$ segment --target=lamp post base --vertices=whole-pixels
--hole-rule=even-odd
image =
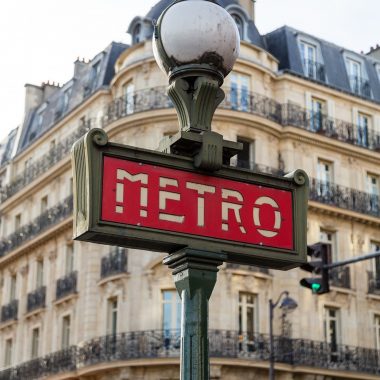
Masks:
[[[217,276],[218,268],[226,258],[223,254],[202,251],[185,247],[184,249],[168,256],[164,258],[163,263],[173,270],[173,275],[176,287],[182,301],[181,340],[181,380],[209,380],[209,361],[208,338],[208,302],[216,282]]]

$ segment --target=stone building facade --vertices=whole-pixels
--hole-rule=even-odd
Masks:
[[[104,128],[112,141],[156,150],[162,139],[178,131],[177,116],[166,94],[167,79],[158,68],[152,54],[152,22],[171,1],[160,0],[145,17],[135,17],[127,30],[132,36],[131,46],[113,42],[89,62],[75,61],[73,78],[61,87],[48,83],[38,86],[26,85],[25,114],[22,125],[11,133],[1,146],[0,255],[0,379],[110,379],[179,380],[179,337],[180,305],[169,270],[160,263],[165,254],[76,242],[72,242],[72,179],[70,153],[71,144],[92,127]],[[282,27],[266,35],[260,35],[254,23],[253,1],[218,0],[234,18],[241,35],[241,53],[232,73],[227,77],[223,86],[226,97],[214,116],[213,128],[227,139],[243,142],[243,151],[230,164],[279,176],[298,168],[305,169],[311,180],[307,231],[309,244],[321,241],[331,244],[333,262],[380,250],[380,214],[379,195],[380,173],[380,63],[375,49],[366,55],[356,53],[289,27]],[[374,259],[331,271],[331,292],[318,297],[299,285],[299,280],[308,275],[297,268],[286,272],[226,264],[221,267],[210,303],[211,379],[266,379],[268,375],[269,299],[276,299],[283,290],[288,290],[299,307],[288,316],[275,308],[275,336],[276,378],[281,379],[380,379],[380,259]]]

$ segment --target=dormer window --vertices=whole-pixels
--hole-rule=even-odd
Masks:
[[[231,14],[231,15],[235,22],[239,32],[240,38],[242,41],[244,38],[244,24],[243,20],[239,15],[235,14]]]
[[[317,46],[311,42],[303,40],[299,40],[299,45],[304,73],[306,77],[316,80],[325,81],[325,73],[324,66],[322,62],[322,58]]]
[[[134,28],[132,34],[132,43],[134,44],[138,44],[141,40],[141,35],[140,37],[141,31],[141,24],[137,24]]]
[[[64,91],[63,96],[63,101],[62,112],[65,113],[67,111],[70,97],[71,95],[72,89],[70,86],[68,89]]]
[[[361,62],[352,58],[346,58],[346,65],[351,91],[356,94],[361,96],[370,97],[370,89],[369,82],[364,76],[363,66]]]

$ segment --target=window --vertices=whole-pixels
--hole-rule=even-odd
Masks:
[[[370,206],[370,211],[377,213],[379,210],[379,182],[380,184],[379,176],[374,175],[370,174],[367,174],[367,191],[369,194],[370,201],[369,208]]]
[[[18,275],[14,274],[10,277],[10,285],[9,300],[10,302],[16,299],[16,292],[17,280],[17,276]]]
[[[240,39],[243,40],[244,38],[244,23],[241,17],[235,14],[231,14],[231,15],[235,22],[238,30],[239,31]]]
[[[181,320],[181,301],[177,291],[173,290],[167,290],[162,292],[163,301],[163,329],[165,334],[168,335],[170,334],[170,331],[175,330],[176,332],[180,330]]]
[[[21,217],[21,213],[17,214],[15,217],[15,221],[14,225],[15,229],[16,230],[20,229],[21,225],[22,218]]]
[[[116,297],[108,299],[107,312],[107,334],[112,335],[116,335],[117,331],[118,308],[118,301]]]
[[[134,111],[134,85],[133,83],[129,83],[125,85],[124,84],[123,89],[125,105],[125,110],[126,114],[132,114]]]
[[[247,111],[249,104],[250,80],[250,76],[234,73],[230,73],[230,94],[231,108],[235,110]]]
[[[71,94],[72,90],[72,88],[71,87],[64,91],[63,96],[63,100],[62,113],[65,113],[67,111]]]
[[[71,320],[69,315],[62,318],[62,333],[61,348],[64,349],[69,347],[70,345],[70,324]]]
[[[361,94],[361,85],[362,79],[361,66],[360,62],[351,59],[347,59],[346,62],[348,73],[351,89],[354,93],[359,94]]]
[[[253,340],[255,331],[257,330],[257,320],[256,322],[257,316],[257,296],[251,293],[239,292],[239,334],[246,335],[249,340]]]
[[[40,260],[38,260],[36,264],[36,289],[37,289],[43,286],[44,264],[42,259]]]
[[[31,353],[31,359],[34,359],[38,357],[39,355],[39,348],[40,332],[39,328],[34,328],[32,331]]]
[[[65,267],[65,274],[68,275],[73,272],[74,268],[74,248],[73,244],[67,244],[66,247]]]
[[[301,57],[304,69],[304,72],[307,77],[311,78],[316,79],[317,75],[316,54],[316,46],[310,44],[303,41],[300,42]]]
[[[331,357],[332,362],[337,360],[338,346],[340,343],[340,336],[341,338],[340,329],[340,310],[335,308],[325,307],[324,330],[325,341],[329,344]]]
[[[44,116],[43,111],[41,111],[37,113],[37,126],[38,128],[42,127]],[[30,140],[34,139],[31,136]]]
[[[357,144],[360,145],[367,147],[368,145],[368,139],[369,119],[370,121],[369,116],[362,113],[358,113],[357,126]]]
[[[325,102],[321,100],[316,98],[312,98],[311,102],[310,119],[310,127],[312,131],[319,131],[323,129],[323,118],[326,106]]]
[[[374,285],[374,289],[376,290],[380,290],[380,257],[377,257],[372,260],[371,259],[372,269],[372,280]],[[380,251],[380,243],[376,242],[371,242],[371,248],[370,246],[371,252],[370,250],[371,253],[378,252]]]
[[[252,141],[242,138],[238,137],[236,141],[240,143],[243,145],[243,149],[237,153],[237,166],[243,168],[253,169],[254,167],[255,162],[254,141]]]
[[[4,363],[4,367],[10,367],[12,364],[12,358],[13,344],[13,340],[11,339],[7,339],[5,342],[5,348]]]
[[[378,350],[380,350],[380,315],[375,315],[374,318],[374,324],[375,348]]]
[[[42,198],[41,199],[41,214],[46,212],[48,208],[48,197],[47,195]]]
[[[333,164],[330,162],[320,159],[318,159],[317,168],[317,187],[318,195],[321,196],[327,196],[330,194],[331,188],[333,181]]]
[[[29,158],[26,160],[25,159],[24,166],[24,170],[27,171],[30,167],[32,163],[32,159],[31,157]]]
[[[329,231],[321,228],[320,231],[320,240],[321,242],[329,244],[331,247],[331,257],[328,258],[328,262],[337,261],[337,257],[336,240],[336,232]]]
[[[97,83],[97,81],[100,71],[100,60],[92,65],[89,78],[88,83],[85,88],[85,96],[89,95],[96,87]]]
[[[132,44],[136,44],[140,42],[141,36],[140,38],[141,28],[141,24],[137,24],[134,28],[132,34]]]

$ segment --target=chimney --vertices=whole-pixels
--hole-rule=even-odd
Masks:
[[[375,44],[377,45],[374,47],[371,46],[370,49],[371,50],[367,53],[365,54],[367,55],[378,60],[380,60],[380,48],[379,44]]]
[[[49,97],[57,91],[60,89],[59,83],[52,82],[51,84],[49,80],[47,83],[42,83],[41,87],[44,93],[43,101],[47,100]]]
[[[82,76],[85,70],[88,65],[88,63],[86,63],[84,58],[81,60],[80,61],[79,56],[76,61],[74,63],[74,78],[78,78]]]
[[[240,5],[247,13],[250,18],[255,22],[255,4],[256,0],[239,0]]]

